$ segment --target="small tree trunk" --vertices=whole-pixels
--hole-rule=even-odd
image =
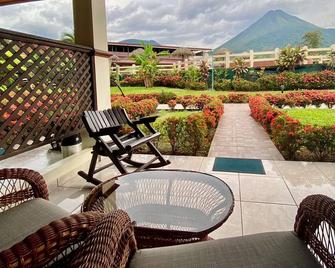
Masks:
[[[150,88],[153,87],[153,79],[149,76],[145,76],[144,79],[144,83],[146,88]]]

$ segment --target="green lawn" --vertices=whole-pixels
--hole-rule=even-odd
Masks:
[[[204,91],[200,91],[185,89],[172,88],[162,87],[155,87],[151,88],[139,87],[122,87],[122,89],[125,95],[130,94],[142,94],[157,93],[161,93],[162,91],[169,92],[173,92],[177,94],[178,96],[189,95],[199,95],[203,94],[214,95],[226,95],[232,92],[222,91],[214,91],[208,90]],[[236,93],[243,93],[254,94],[265,93],[278,94],[282,92],[280,91],[272,91],[250,92],[243,92],[237,91],[239,92],[233,91]],[[121,94],[118,88],[116,87],[111,87],[111,93],[114,94]],[[287,92],[289,91],[284,91]]]
[[[320,126],[326,126],[335,125],[335,110],[329,109],[289,109],[284,111],[291,117],[297,119],[303,124],[308,124]]]

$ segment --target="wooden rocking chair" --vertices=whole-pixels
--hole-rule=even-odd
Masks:
[[[95,139],[96,143],[93,147],[92,157],[89,169],[88,174],[83,171],[79,171],[78,174],[86,180],[96,185],[101,183],[101,181],[93,177],[93,175],[113,165],[119,170],[121,174],[129,173],[126,169],[122,162],[129,164],[138,168],[134,171],[139,171],[150,168],[158,168],[170,164],[170,161],[165,159],[153,143],[152,140],[157,138],[161,135],[149,124],[156,120],[158,116],[152,116],[141,118],[137,120],[130,120],[125,110],[121,108],[114,108],[101,111],[85,111],[83,115],[83,121],[90,137]],[[133,154],[134,149],[144,145],[147,145],[155,157],[146,163],[136,161],[131,159]],[[99,155],[104,156],[108,156],[112,162],[102,167],[96,169],[96,165]],[[132,128],[132,132],[122,135],[120,134],[120,130],[127,125]],[[137,127],[142,124],[149,130],[150,134],[146,135]],[[110,137],[111,141],[106,141],[106,136]]]

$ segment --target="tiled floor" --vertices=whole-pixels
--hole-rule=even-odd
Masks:
[[[219,123],[219,125],[214,136],[208,156],[214,157],[219,156],[224,157],[251,158],[271,160],[284,160],[282,156],[273,143],[265,131],[254,119],[250,117],[250,110],[248,104],[225,104],[224,108],[225,112]]]
[[[235,205],[233,213],[225,223],[210,235],[214,238],[218,238],[236,236],[260,232],[282,230],[292,230],[296,212],[297,206],[306,195],[321,193],[335,198],[335,163],[322,163],[263,160],[266,175],[259,175],[217,172],[212,171],[215,157],[202,157],[168,156],[172,164],[166,168],[187,169],[210,173],[216,176],[228,184],[232,190],[235,198]],[[46,168],[38,169],[47,179],[50,195],[50,200],[71,212],[79,212],[81,204],[92,187],[76,174],[78,170],[87,170],[90,158],[89,149],[79,155],[71,156]],[[7,166],[24,166],[37,169],[35,157],[31,155],[32,161],[30,166],[24,162],[20,163],[10,158],[4,162],[0,162],[0,168]],[[100,179],[104,180],[112,177],[118,173],[111,168],[104,172]],[[141,158],[151,157],[146,155],[137,155]],[[48,160],[41,160],[42,164]]]

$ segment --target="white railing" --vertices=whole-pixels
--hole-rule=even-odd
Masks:
[[[259,66],[260,62],[264,65],[276,65],[276,61],[278,60],[280,54],[280,50],[281,49],[277,48],[271,51],[264,51],[256,52],[252,50],[247,52],[239,53],[231,53],[227,51],[223,54],[216,55],[194,56],[187,59],[183,62],[179,61],[172,63],[166,64],[162,64],[158,65],[159,72],[170,72],[183,70],[187,70],[190,65],[199,66],[201,61],[205,61],[212,67],[224,66],[226,68],[231,68],[236,58],[243,58],[245,61],[248,67],[254,67]],[[335,43],[329,47],[325,48],[314,48],[302,47],[305,51],[305,59],[303,64],[322,63],[326,63],[329,59],[329,54],[331,51],[335,51]],[[130,66],[111,66],[111,72],[119,74],[136,74],[139,70],[139,66],[133,64]]]

